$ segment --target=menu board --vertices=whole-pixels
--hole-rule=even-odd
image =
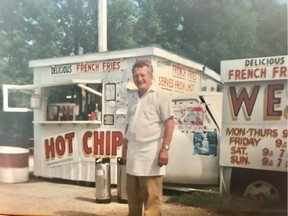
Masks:
[[[266,58],[253,60],[237,60],[227,61],[227,64],[222,62],[223,70],[221,69],[223,80],[226,80],[223,90],[223,119],[221,133],[220,156],[220,165],[223,166],[282,171],[287,171],[287,165],[288,111],[288,102],[287,77],[288,73],[287,66],[287,57],[270,57]],[[255,76],[245,77],[250,80],[240,82],[240,80],[232,80],[232,76],[235,72],[249,70],[245,68],[253,69]],[[237,78],[242,79],[244,75],[241,73]],[[261,70],[261,76],[257,74]]]

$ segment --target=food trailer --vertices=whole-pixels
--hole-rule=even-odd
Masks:
[[[146,47],[134,49],[113,51],[29,61],[29,66],[33,69],[34,83],[29,85],[3,85],[3,110],[10,112],[21,112],[34,111],[34,176],[92,182],[95,182],[95,159],[107,157],[111,158],[111,184],[117,184],[117,157],[121,157],[121,149],[126,121],[125,116],[127,108],[127,98],[131,92],[135,91],[136,87],[133,82],[131,69],[136,60],[147,60],[154,66],[154,83],[159,87],[167,91],[171,96],[182,94],[194,94],[201,91],[210,91],[215,92],[221,90],[222,85],[218,74],[201,64],[181,57],[156,47]],[[29,96],[29,107],[13,107],[9,102],[9,98],[15,90]],[[182,124],[178,118],[178,127],[182,134],[191,129],[188,123]],[[167,181],[172,181],[176,180],[168,176]],[[176,106],[179,115],[181,106]],[[182,175],[175,174],[179,180]],[[201,122],[201,130],[205,127]],[[190,116],[195,121],[196,116]]]

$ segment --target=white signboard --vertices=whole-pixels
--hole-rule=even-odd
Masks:
[[[225,82],[223,90],[223,122],[221,134],[220,156],[220,165],[225,166],[260,169],[280,171],[287,171],[287,144],[288,132],[287,125],[288,113],[287,66],[287,56],[283,57],[277,57],[261,58],[264,60],[259,62],[255,60],[254,65],[262,63],[261,70],[266,71],[262,77],[251,77],[250,82],[244,82],[243,70],[239,76],[234,76],[236,69],[243,69],[246,64],[251,64],[252,60],[247,59],[231,61],[224,61],[221,66],[224,68],[221,75]],[[240,83],[234,83],[239,81],[243,81]],[[264,63],[269,65],[265,67]],[[272,64],[272,58],[274,63]]]

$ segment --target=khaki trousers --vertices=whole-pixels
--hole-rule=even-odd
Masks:
[[[162,207],[162,176],[134,176],[127,174],[127,192],[129,212],[128,216],[143,216],[143,212],[145,216],[160,216],[162,215],[161,211]]]

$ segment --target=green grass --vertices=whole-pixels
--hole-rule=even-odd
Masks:
[[[250,211],[248,212],[255,211],[262,211],[262,213],[266,211],[277,210],[281,209],[287,212],[287,202],[278,200],[265,198],[260,200],[252,199],[245,198],[228,194],[222,195],[218,193],[193,192],[191,193],[185,193],[175,194],[171,196],[168,196],[167,203],[203,208],[211,210],[218,212],[225,212]]]
[[[195,192],[191,193],[184,193],[179,195],[175,195],[168,198],[167,203],[179,204],[181,205],[197,207],[213,209],[216,209],[220,207],[223,208],[229,208],[231,204],[232,200],[232,197],[228,195],[224,195],[222,196],[218,193],[208,193]]]

